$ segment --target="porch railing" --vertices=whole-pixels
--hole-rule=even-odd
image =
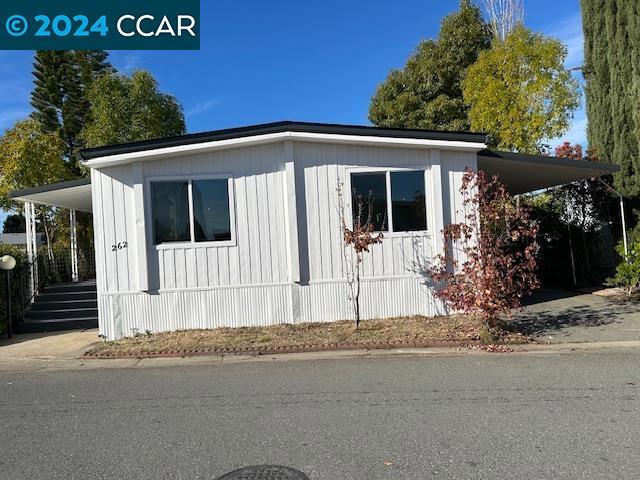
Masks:
[[[54,249],[51,257],[45,246],[31,262],[24,262],[16,268],[16,277],[19,278],[18,285],[20,302],[21,319],[24,320],[24,314],[37,295],[47,286],[73,281],[71,254],[69,249]],[[95,278],[95,260],[93,252],[78,250],[78,280],[81,281]],[[32,277],[35,271],[35,278]]]

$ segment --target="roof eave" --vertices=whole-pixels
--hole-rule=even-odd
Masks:
[[[372,135],[300,131],[286,129],[282,131],[255,135],[249,135],[208,141],[142,149],[120,153],[113,153],[103,156],[87,158],[83,163],[90,168],[98,168],[123,164],[139,161],[157,160],[166,157],[173,157],[190,154],[280,142],[287,140],[302,142],[314,142],[340,144],[365,145],[411,148],[437,148],[449,150],[469,151],[474,153],[486,148],[483,135],[474,134],[470,137],[460,136],[461,140],[440,138],[417,138],[417,136],[384,136],[376,135],[377,131],[368,129]],[[470,141],[474,139],[483,141]]]

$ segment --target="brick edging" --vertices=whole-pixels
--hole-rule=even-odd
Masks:
[[[243,354],[256,355],[263,355],[330,351],[345,350],[385,350],[403,348],[428,348],[467,347],[480,345],[480,341],[474,340],[468,341],[437,341],[415,342],[372,342],[361,344],[348,343],[344,344],[338,343],[331,344],[267,347],[223,348],[219,349],[183,350],[173,350],[123,354],[84,354],[79,358],[88,360],[136,358],[140,359],[147,358],[168,358],[216,355],[239,355]]]

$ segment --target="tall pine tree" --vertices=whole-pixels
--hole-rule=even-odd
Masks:
[[[34,109],[32,117],[38,121],[44,132],[57,132],[65,146],[65,155],[74,173],[79,173],[75,160],[75,154],[82,145],[79,134],[87,120],[90,106],[86,94],[94,79],[111,68],[107,60],[108,53],[104,51],[72,51],[36,51],[34,63],[34,88],[31,95],[31,104]]]
[[[392,70],[385,81],[379,85],[372,99],[369,111],[369,119],[377,126],[433,129],[444,130],[468,130],[470,126],[467,114],[467,109],[462,97],[461,83],[467,68],[476,61],[480,52],[491,47],[491,33],[479,9],[469,0],[461,0],[459,10],[446,17],[442,22],[438,39],[423,41],[401,70]]]
[[[628,196],[640,197],[640,4],[634,0],[581,0],[583,27],[585,38],[585,63],[584,68],[589,147],[595,148],[598,157],[620,165],[621,170],[616,176],[616,183],[619,189]]]

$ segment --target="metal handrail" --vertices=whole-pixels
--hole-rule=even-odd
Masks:
[[[29,282],[32,271],[33,264],[37,265],[42,255],[47,254],[46,250],[41,250],[33,259],[31,262],[25,262],[21,264],[20,278],[21,300],[21,307],[23,322],[26,308],[40,291],[40,278],[34,279],[34,287],[29,298],[25,299],[24,287],[25,283]],[[40,269],[38,269],[38,277],[40,276]]]
[[[52,261],[48,257],[48,249],[42,248],[31,262],[25,262],[21,264],[20,279],[21,311],[24,322],[26,312],[36,296],[41,292],[44,287],[59,281],[71,281],[71,271],[66,269],[60,262],[61,260],[66,265],[69,260],[63,252],[57,252],[56,257]],[[83,255],[79,264],[79,279],[95,278],[95,266],[93,262],[93,257],[86,257]],[[34,282],[34,288],[30,295],[26,295],[25,288],[29,283],[33,265],[37,265],[37,276]]]

